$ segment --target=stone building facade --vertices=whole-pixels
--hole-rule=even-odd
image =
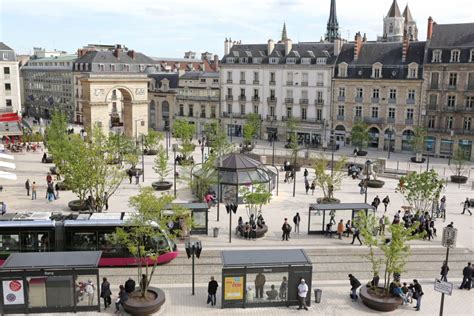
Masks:
[[[178,95],[178,83],[179,77],[178,73],[152,73],[154,74],[147,74],[150,79],[148,91],[149,105],[148,112],[149,126],[151,129],[165,131],[170,129],[172,119],[175,112],[177,93]]]
[[[20,113],[22,110],[21,106],[20,87],[20,76],[19,69],[14,50],[2,42],[0,42],[0,112],[5,112]]]

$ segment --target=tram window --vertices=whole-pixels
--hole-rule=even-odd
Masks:
[[[19,235],[17,234],[0,234],[0,251],[12,252],[16,252],[20,250]]]
[[[38,247],[37,251],[41,252],[45,252],[50,251],[49,233],[38,233],[37,237],[38,239]]]
[[[34,233],[21,233],[21,237],[22,249],[23,252],[34,252],[35,250],[35,238]]]
[[[97,250],[97,237],[95,232],[73,232],[72,235],[72,242],[71,246],[72,250],[79,250],[83,251],[92,250]]]
[[[99,232],[98,235],[98,250],[103,251],[103,254],[110,254],[117,253],[121,252],[121,248],[120,245],[114,244],[113,241],[113,233],[107,233]]]
[[[153,243],[158,250],[166,250],[168,246],[168,243],[165,237],[163,236],[157,236],[153,238]]]

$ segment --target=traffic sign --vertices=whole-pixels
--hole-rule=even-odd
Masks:
[[[444,247],[451,248],[455,248],[456,246],[457,233],[457,229],[452,227],[446,227],[443,229],[442,240],[442,244]]]
[[[434,290],[445,294],[452,295],[453,285],[453,283],[448,282],[440,280],[441,279],[435,279],[434,288]]]

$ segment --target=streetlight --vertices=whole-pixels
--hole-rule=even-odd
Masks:
[[[457,233],[457,229],[450,225],[446,226],[448,227],[443,228],[442,241],[442,245],[447,248],[446,249],[446,266],[448,266],[449,253],[449,249],[451,248],[455,248],[456,246]],[[446,293],[442,292],[440,307],[440,314],[438,315],[442,316],[443,315],[444,307],[444,298],[445,294]],[[445,279],[441,281],[445,281],[447,284],[446,279]],[[451,287],[452,289],[452,285],[451,283]],[[434,281],[437,282],[437,280]]]
[[[334,138],[334,130],[331,126],[331,139],[332,137],[331,144],[331,152],[332,150],[331,159],[331,178],[333,178],[334,166],[334,153],[336,145]]]
[[[202,138],[201,149],[202,159],[202,163],[204,163],[204,155],[205,141],[204,137]]]
[[[195,259],[194,261],[195,255],[198,259],[199,258],[202,250],[202,245],[201,241],[196,241],[192,242],[186,242],[185,247],[186,252],[188,259],[192,257],[192,295],[195,295]]]
[[[141,126],[144,126],[145,121],[142,119],[135,119],[135,139],[137,144],[138,142],[138,122],[141,122]]]
[[[393,129],[391,125],[390,124],[388,131],[389,138],[388,153],[388,158],[386,159],[390,159],[391,150],[392,144],[392,139]]]
[[[365,164],[366,168],[366,180],[364,185],[363,186],[365,189],[365,194],[364,203],[367,203],[367,197],[368,183],[370,179],[369,172],[369,166],[373,163],[369,160],[367,160]]]
[[[230,202],[225,205],[227,213],[229,214],[229,243],[231,243],[232,233],[232,213],[236,213],[238,206],[239,205],[233,202]]]
[[[174,197],[178,196],[177,195],[176,188],[176,154],[178,147],[178,145],[177,144],[173,144],[172,148],[174,155]]]
[[[234,125],[233,124],[233,112],[230,112],[230,128],[231,144],[233,140]]]
[[[141,148],[142,168],[142,182],[144,182],[144,134],[141,134],[141,146],[142,144]]]

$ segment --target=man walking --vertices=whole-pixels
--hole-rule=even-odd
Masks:
[[[108,278],[104,277],[102,282],[101,287],[100,297],[103,298],[104,302],[104,308],[107,309],[111,304],[111,296],[112,294],[110,288],[110,284],[107,279]]]
[[[308,291],[308,287],[303,278],[300,280],[300,284],[298,286],[298,297],[299,305],[298,310],[300,310],[304,308],[306,310],[308,310],[308,308],[306,304],[306,298]]]
[[[283,234],[282,235],[282,241],[284,240],[288,241],[288,239],[290,236],[291,230],[291,226],[288,222],[287,218],[285,218],[284,221],[284,223],[282,227]]]
[[[353,235],[353,239],[351,243],[351,245],[352,243],[353,245],[356,238],[360,243],[361,246],[362,244],[362,243],[360,239],[360,231],[358,227],[355,227]]]
[[[380,206],[380,197],[379,199],[378,194],[374,199],[372,203],[372,207],[373,206],[375,207],[375,211],[379,210],[378,209],[379,204]]]
[[[293,217],[293,221],[295,225],[295,233],[298,233],[299,235],[299,225],[301,220],[300,217],[299,213],[297,212],[295,216]]]
[[[37,192],[37,186],[35,181],[33,181],[31,188],[31,196],[32,200],[36,200]]]
[[[214,276],[211,276],[210,281],[208,284],[208,304],[211,303],[211,306],[215,306],[216,304],[216,293],[218,288],[218,284],[216,280],[215,282]]]
[[[443,266],[442,264],[440,275],[441,273],[441,280],[446,282],[448,281],[447,279],[447,275],[449,271],[449,268],[446,261],[444,261]]]
[[[28,178],[25,183],[25,188],[27,192],[27,196],[30,196],[30,182]]]
[[[388,205],[390,202],[390,201],[388,194],[382,201],[385,207],[385,212],[387,212],[387,209]]]
[[[470,290],[471,289],[472,277],[472,272],[471,262],[468,262],[467,266],[463,268],[463,279],[460,287],[458,288],[461,289],[466,289]]]
[[[266,280],[265,276],[261,273],[260,273],[258,274],[257,275],[255,281],[256,294],[256,298],[263,298],[263,289],[266,282]]]
[[[417,301],[417,303],[415,307],[416,311],[419,311],[421,307],[421,299],[424,294],[421,286],[416,279],[413,280],[414,286],[414,290],[413,299],[414,297]]]
[[[348,275],[350,282],[351,288],[351,292],[350,296],[353,301],[357,301],[358,297],[357,292],[357,290],[361,285],[360,281],[351,274]]]
[[[465,214],[466,209],[468,211],[466,212],[470,212],[469,213],[472,217],[472,214],[469,208],[470,207],[470,203],[469,198],[466,198],[466,199],[464,203],[463,210],[461,214]]]

